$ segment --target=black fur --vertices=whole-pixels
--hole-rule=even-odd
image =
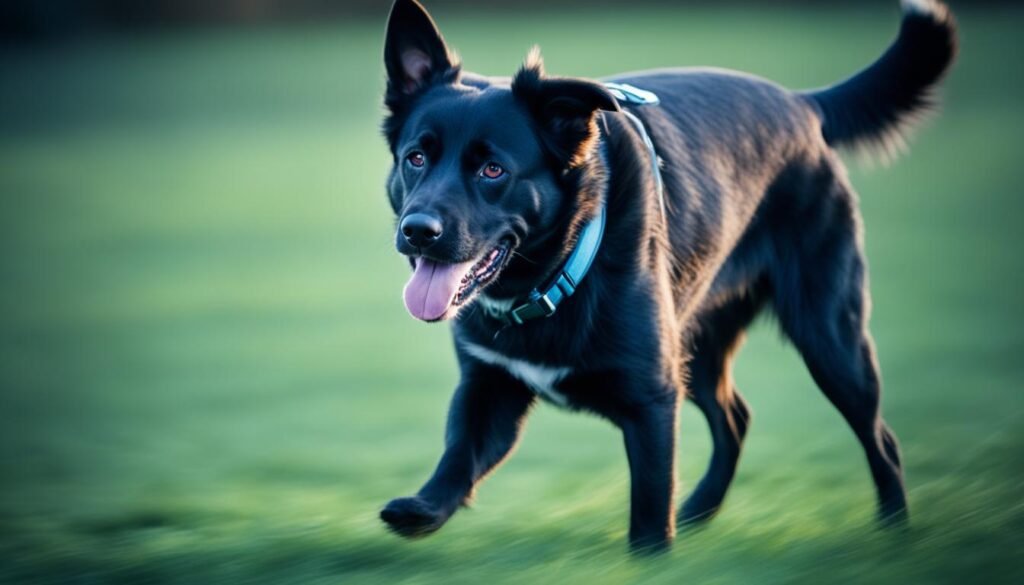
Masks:
[[[676,416],[681,397],[687,393],[707,417],[715,446],[710,468],[676,516],[681,525],[707,520],[719,509],[735,470],[751,413],[732,382],[731,365],[747,326],[767,307],[802,355],[814,379],[850,425],[863,446],[877,487],[880,518],[897,523],[907,517],[897,440],[880,416],[878,365],[867,326],[869,303],[860,221],[855,195],[832,145],[851,145],[887,135],[928,103],[926,97],[954,57],[955,27],[946,7],[934,3],[929,14],[907,12],[899,39],[879,62],[844,84],[819,92],[795,93],[749,75],[710,69],[659,70],[613,78],[658,93],[662,105],[631,109],[644,121],[663,161],[667,213],[663,215],[643,139],[598,82],[547,77],[534,54],[513,80],[462,74],[425,10],[413,0],[395,2],[384,54],[389,75],[385,130],[395,161],[387,186],[396,217],[423,212],[442,219],[444,234],[430,246],[417,248],[396,233],[398,251],[444,263],[475,259],[505,240],[515,249],[483,294],[449,310],[462,377],[450,407],[445,452],[433,476],[414,497],[391,501],[380,514],[395,532],[412,537],[438,530],[471,495],[476,486],[513,448],[536,393],[495,355],[569,372],[554,385],[568,408],[602,415],[622,430],[632,476],[630,543],[635,551],[664,550],[672,540]],[[603,202],[608,223],[597,260],[575,294],[552,317],[505,329],[480,306],[515,300],[548,279],[568,255],[582,226]],[[497,180],[485,179],[479,169],[493,161],[508,171]],[[424,166],[409,164],[409,153],[423,154]]]

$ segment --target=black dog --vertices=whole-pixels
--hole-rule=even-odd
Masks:
[[[507,456],[536,397],[603,416],[622,429],[631,472],[630,544],[635,551],[667,548],[676,530],[672,512],[677,408],[687,392],[709,421],[715,450],[708,471],[677,514],[680,525],[706,520],[719,509],[733,475],[751,415],[732,382],[731,366],[745,329],[764,308],[772,311],[828,399],[838,408],[863,446],[877,490],[881,519],[901,523],[907,515],[897,438],[879,415],[879,371],[867,323],[870,304],[857,199],[834,147],[898,147],[908,125],[932,105],[931,93],[956,55],[955,23],[947,7],[933,0],[906,0],[899,38],[878,61],[849,80],[823,90],[797,93],[748,75],[709,69],[660,70],[616,77],[612,85],[582,79],[547,77],[535,52],[512,80],[463,73],[425,9],[414,0],[397,0],[390,15],[385,48],[388,116],[383,126],[395,162],[386,186],[398,222],[397,247],[415,269],[404,293],[408,310],[426,322],[451,319],[462,377],[451,404],[444,454],[433,475],[415,496],[391,501],[380,514],[393,531],[409,537],[436,531],[472,496],[475,486]]]

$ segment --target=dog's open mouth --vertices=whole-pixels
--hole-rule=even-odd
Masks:
[[[474,295],[495,279],[510,256],[511,246],[509,242],[503,241],[479,259],[460,263],[444,263],[421,257],[413,259],[414,273],[404,289],[405,304],[410,313],[418,319],[426,321],[436,321],[451,315],[451,310],[469,302]]]

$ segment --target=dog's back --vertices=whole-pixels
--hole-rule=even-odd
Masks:
[[[852,192],[845,183],[845,172],[834,152],[835,147],[869,152],[888,158],[903,148],[908,130],[935,105],[934,91],[956,54],[956,26],[947,7],[929,0],[903,1],[904,17],[897,41],[875,63],[842,83],[817,91],[795,92],[753,75],[711,68],[662,69],[615,76],[610,80],[648,89],[663,98],[659,108],[639,108],[634,113],[643,119],[660,154],[672,218],[668,227],[672,254],[682,265],[699,256],[712,265],[723,264],[708,300],[713,306],[722,296],[751,286],[771,261],[763,240],[776,234],[758,233],[760,228],[783,233],[807,227],[809,216],[830,195],[846,198]],[[707,270],[695,271],[679,266],[675,286],[680,301],[701,298],[701,288],[713,283],[686,281],[688,274],[706,279]],[[751,225],[770,215],[775,225]],[[855,201],[842,202],[855,212]],[[751,242],[739,245],[744,236]]]

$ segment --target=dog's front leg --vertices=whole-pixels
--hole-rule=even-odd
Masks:
[[[667,392],[653,401],[632,409],[621,421],[631,476],[631,508],[629,538],[631,550],[635,553],[661,552],[668,549],[675,534],[672,509],[675,469],[676,398],[674,392]]]
[[[433,475],[415,496],[395,499],[387,504],[380,515],[393,531],[403,536],[422,536],[438,530],[472,494],[476,484],[502,461],[515,445],[525,416],[535,397],[521,382],[512,378],[502,370],[482,365],[470,364],[464,369],[462,381],[456,391],[449,410],[445,451]]]

